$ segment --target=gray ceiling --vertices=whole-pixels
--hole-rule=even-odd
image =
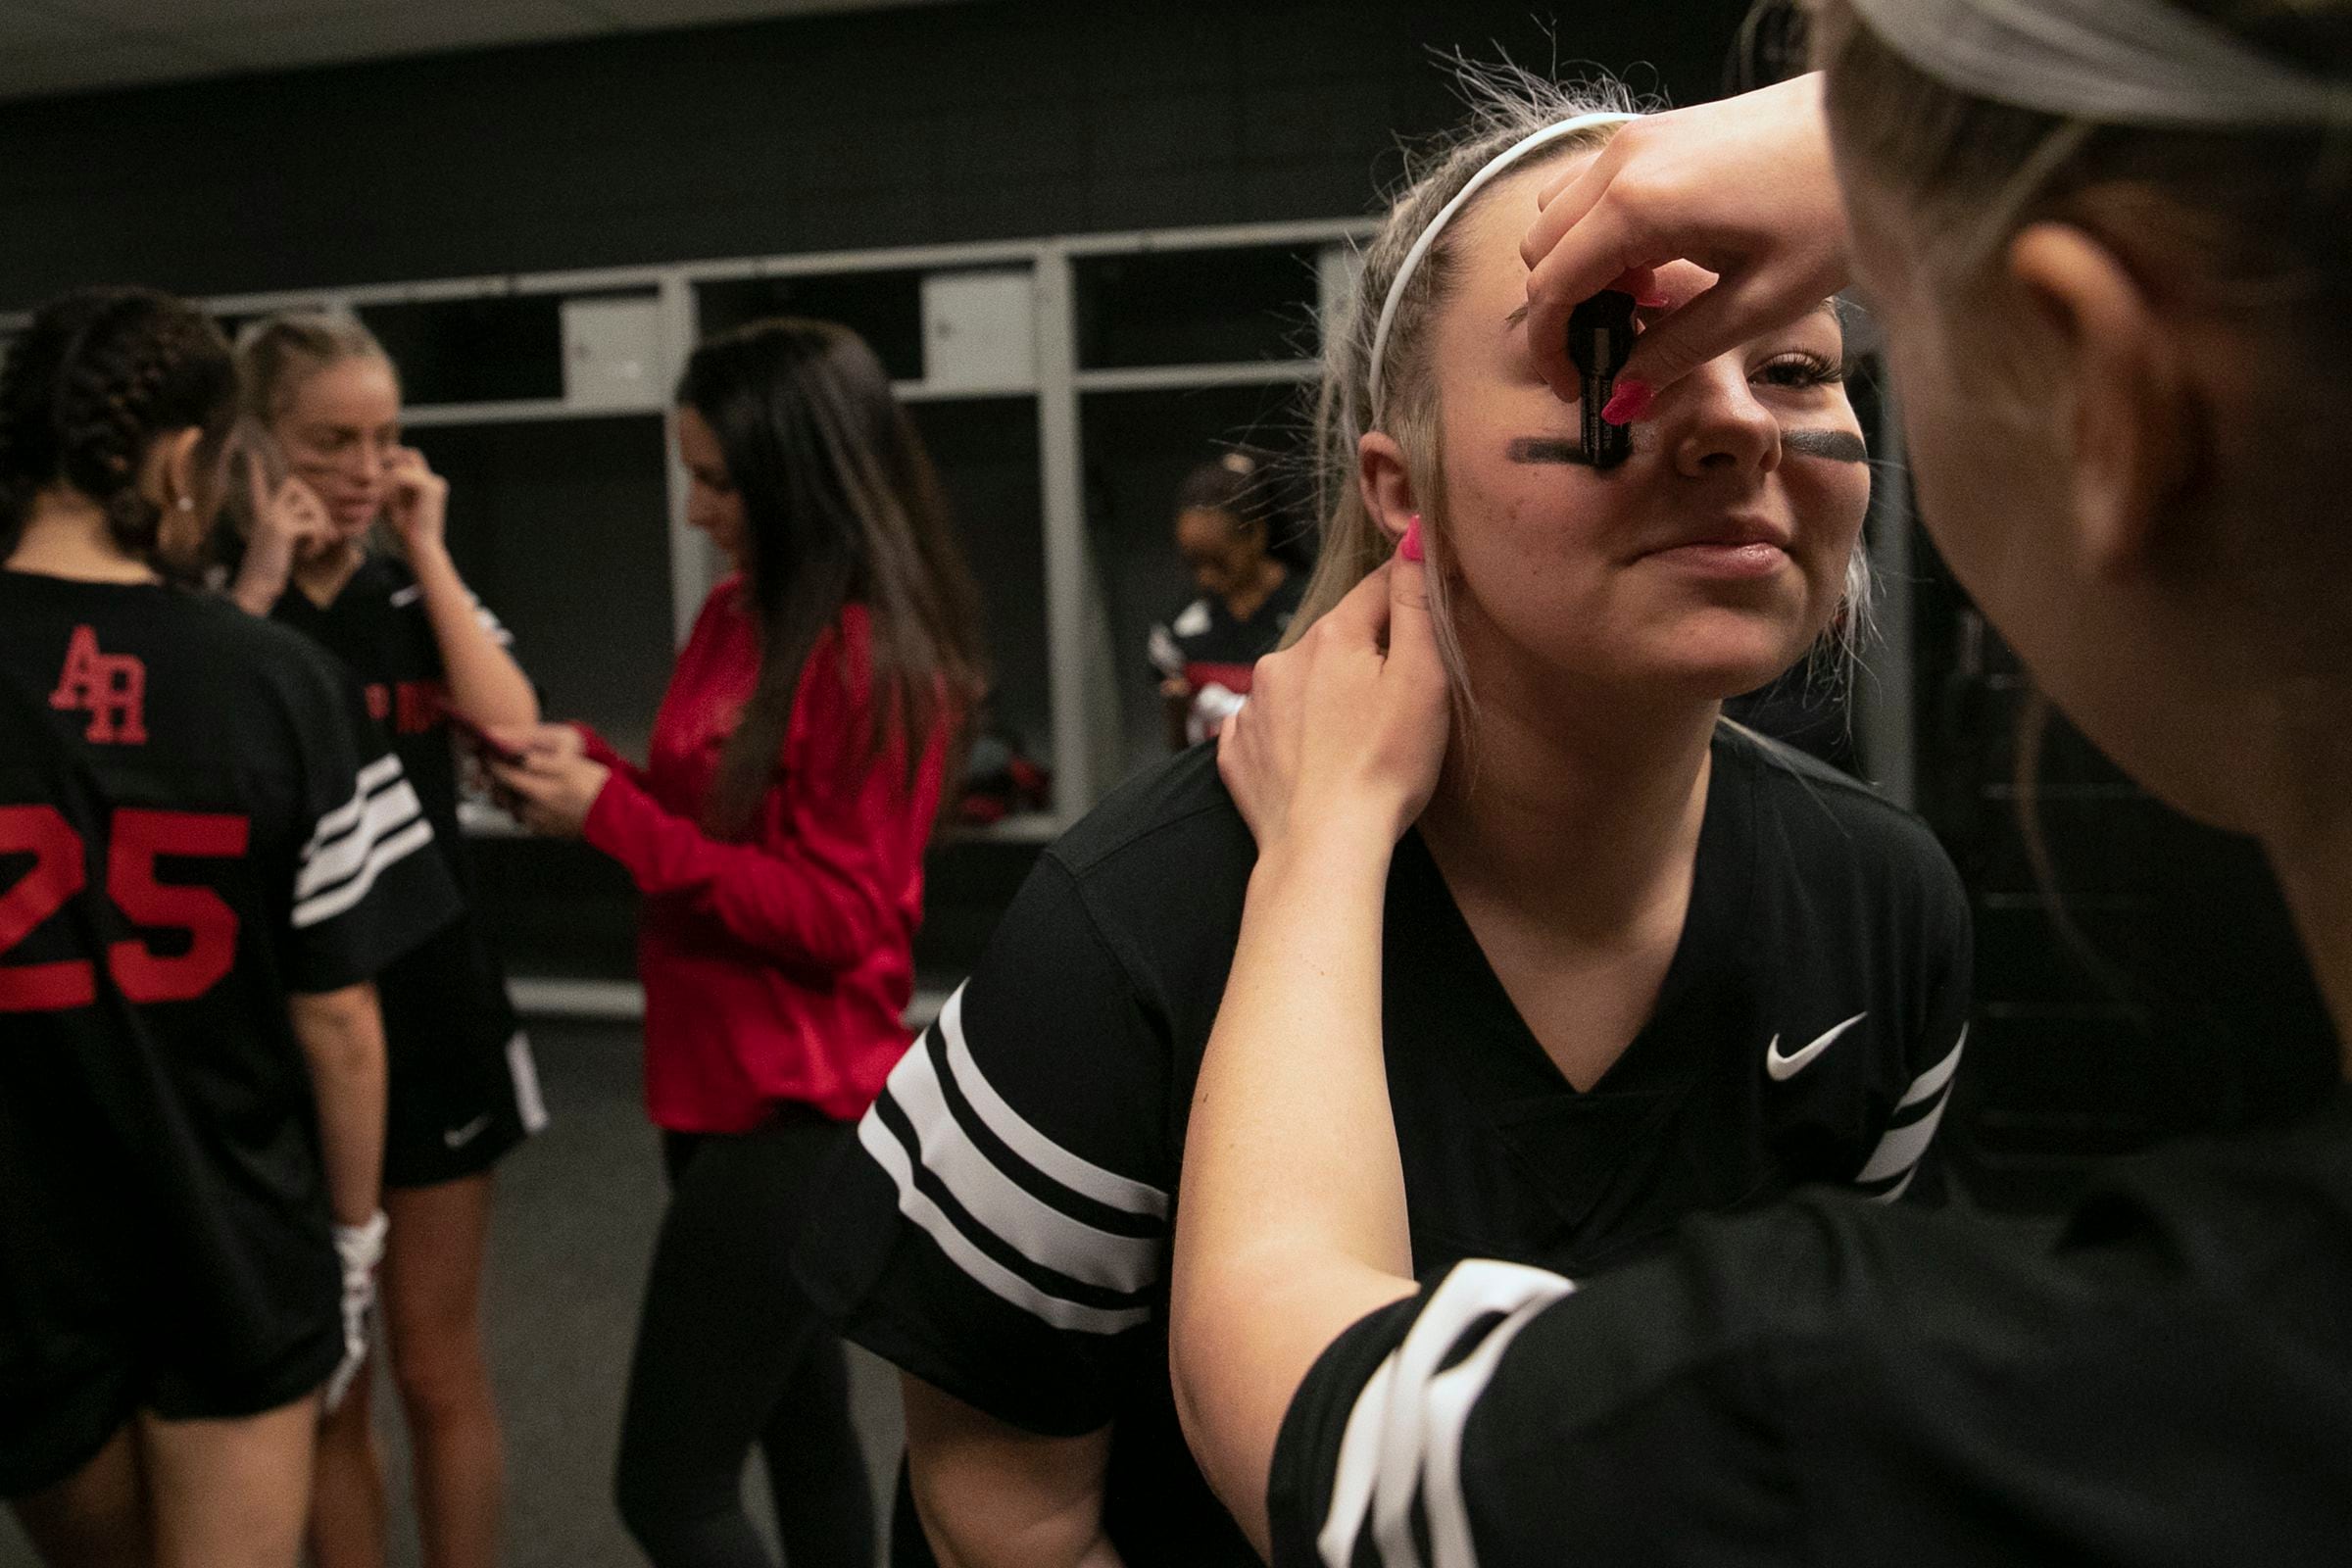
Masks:
[[[18,99],[128,85],[666,27],[942,0],[0,0],[0,99]]]

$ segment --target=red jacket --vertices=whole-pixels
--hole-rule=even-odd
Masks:
[[[804,1102],[840,1120],[861,1115],[909,1041],[901,1021],[912,990],[911,941],[920,919],[923,850],[943,787],[944,744],[936,737],[907,791],[902,741],[866,766],[863,723],[870,688],[866,611],[854,603],[815,646],[802,678],[775,780],[746,840],[717,840],[701,823],[721,748],[754,687],[760,652],[738,577],[712,589],[675,669],[653,727],[648,768],[636,768],[591,732],[589,753],[613,770],[583,824],[587,841],[624,865],[645,897],[638,947],[645,1001],[645,1077],[649,1113],[658,1126],[682,1132],[736,1133],[760,1125],[778,1101]]]

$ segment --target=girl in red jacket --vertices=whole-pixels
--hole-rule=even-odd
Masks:
[[[525,759],[496,771],[530,828],[581,837],[627,867],[645,897],[640,942],[649,1112],[662,1131],[672,1193],[651,1270],[623,1420],[616,1493],[624,1521],[658,1568],[728,1568],[771,1562],[740,1504],[740,1471],[755,1440],[764,1448],[785,1553],[795,1568],[872,1562],[872,1512],[839,1348],[806,1306],[783,1262],[810,1174],[851,1131],[906,1047],[923,857],[959,723],[982,687],[976,593],[925,454],[871,349],[847,328],[776,318],[709,340],[691,357],[677,392],[676,442],[691,480],[688,514],[735,567],[708,599],[662,705],[642,770],[587,730],[558,725],[501,733]]]

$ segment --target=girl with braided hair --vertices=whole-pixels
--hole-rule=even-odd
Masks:
[[[168,295],[116,288],[74,293],[38,311],[0,369],[0,1491],[52,1564],[293,1565],[298,1551],[320,1404],[337,1401],[358,1371],[385,1221],[377,1205],[383,1119],[382,1033],[372,977],[451,918],[457,901],[412,789],[340,666],[290,632],[259,623],[189,586],[220,506],[235,381],[227,345],[207,318]]]

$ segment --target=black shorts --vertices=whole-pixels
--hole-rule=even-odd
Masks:
[[[88,1463],[136,1412],[147,1410],[167,1420],[236,1419],[274,1410],[321,1388],[338,1365],[344,1350],[339,1302],[326,1302],[323,1316],[292,1338],[280,1351],[257,1364],[234,1367],[197,1364],[203,1358],[186,1348],[167,1348],[129,1326],[81,1336],[87,1354],[25,1387],[15,1378],[0,1393],[0,1497],[23,1497],[66,1481]]]
[[[527,1036],[518,1029],[504,1040],[478,1035],[409,1036],[389,1042],[388,1117],[383,1180],[387,1187],[416,1189],[479,1174],[544,1125],[546,1116]]]

